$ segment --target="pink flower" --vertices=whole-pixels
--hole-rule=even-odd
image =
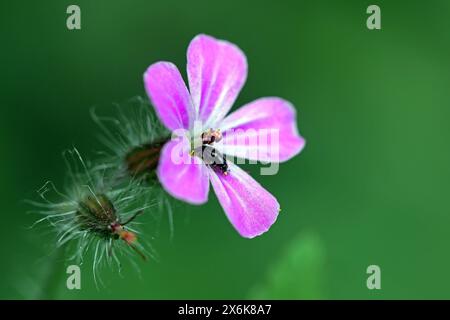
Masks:
[[[202,122],[203,150],[210,149],[222,150],[226,156],[234,156],[254,160],[283,162],[293,157],[301,151],[305,143],[304,139],[298,134],[295,109],[290,103],[280,98],[272,97],[259,99],[244,106],[226,117],[246,80],[247,74],[247,62],[244,53],[234,44],[205,35],[198,35],[190,43],[187,53],[187,70],[189,86],[188,90],[176,66],[169,62],[158,62],[150,66],[144,74],[144,79],[146,90],[162,123],[172,132],[182,128],[192,133],[194,129],[194,122]],[[166,143],[162,151],[157,170],[158,177],[162,185],[172,196],[192,204],[202,204],[207,202],[210,182],[229,220],[242,237],[252,238],[266,232],[276,220],[280,207],[276,199],[248,174],[230,161],[226,161],[222,166],[207,164],[203,160],[180,163],[173,160],[173,154],[182,152],[196,158],[199,154],[192,148],[192,140],[184,139],[180,146],[180,140],[172,140]],[[264,152],[254,152],[250,156],[248,150],[259,151],[261,146],[257,143],[261,129],[278,130],[280,139],[271,139],[268,143],[268,147],[277,147],[279,152],[275,155]],[[236,143],[238,131],[253,129],[257,139],[249,139]],[[227,142],[233,144],[233,148],[227,148]]]

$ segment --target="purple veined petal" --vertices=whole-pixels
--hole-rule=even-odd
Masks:
[[[281,162],[286,161],[299,153],[303,148],[305,144],[304,138],[299,135],[296,122],[296,110],[289,102],[280,98],[272,97],[266,97],[254,101],[240,108],[225,118],[222,122],[219,128],[223,131],[223,138],[218,147],[224,154],[252,160],[275,162]]]
[[[190,91],[193,103],[198,114],[198,119],[204,122],[206,126],[212,126],[224,118],[232,106],[246,80],[247,74],[247,61],[243,52],[235,45],[229,42],[222,40],[218,40],[210,36],[204,35],[198,35],[193,39],[189,45],[187,53],[187,69]]]
[[[189,93],[180,73],[175,65],[169,62],[158,62],[149,66],[144,75],[144,82],[146,91],[161,121],[166,127],[172,131],[180,128],[189,129],[194,119],[194,110]]]
[[[233,163],[229,163],[230,172],[226,175],[209,168],[211,182],[218,199],[224,210],[229,220],[242,237],[253,238],[269,230],[269,229],[276,220],[280,210],[280,206],[275,198],[257,182],[245,172]]]
[[[209,173],[205,164],[196,158],[190,155],[190,147],[189,140],[185,138],[178,138],[178,139],[167,142],[163,148],[160,158],[157,170],[158,178],[165,190],[174,197],[192,204],[202,204],[208,201],[209,185]]]

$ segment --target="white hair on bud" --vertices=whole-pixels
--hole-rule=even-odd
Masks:
[[[69,259],[81,264],[85,256],[91,251],[93,258],[93,274],[96,285],[102,280],[97,276],[100,267],[106,265],[111,267],[116,264],[120,272],[122,268],[121,258],[138,256],[156,258],[155,252],[146,236],[140,230],[137,216],[143,213],[149,224],[154,224],[159,218],[159,202],[152,193],[152,188],[143,186],[134,179],[130,179],[125,183],[119,185],[111,182],[112,178],[107,174],[107,170],[92,170],[90,165],[84,161],[77,149],[73,148],[64,153],[69,173],[69,182],[64,191],[59,191],[51,181],[46,182],[38,191],[40,201],[27,201],[36,208],[31,212],[44,216],[35,222],[33,226],[47,221],[56,231],[56,247],[63,247],[71,252]],[[130,259],[132,265],[137,266],[134,259]]]

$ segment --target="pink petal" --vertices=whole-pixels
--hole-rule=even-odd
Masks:
[[[220,127],[223,131],[223,139],[218,147],[224,154],[254,160],[274,162],[282,162],[288,160],[300,152],[303,148],[305,144],[304,138],[299,135],[296,122],[296,112],[294,107],[287,101],[280,98],[272,97],[267,97],[256,100],[240,108],[225,118]]]
[[[178,138],[180,139],[170,141],[166,143],[162,150],[157,170],[157,174],[160,182],[166,191],[174,197],[192,204],[202,204],[208,201],[209,184],[208,171],[205,165],[195,157],[193,157],[189,154],[190,150],[189,140],[185,138]]]
[[[257,182],[245,172],[236,165],[229,163],[230,171],[227,176],[210,168],[210,179],[218,199],[224,209],[229,220],[242,237],[252,238],[266,232],[276,220],[280,208],[276,199]]]
[[[207,35],[198,35],[191,42],[188,48],[187,55],[187,69],[190,91],[194,105],[199,116],[199,119],[206,123],[205,126],[212,126],[225,117],[232,106],[246,80],[247,74],[247,62],[244,53],[235,45],[227,41],[219,40]]]
[[[162,123],[169,129],[173,131],[181,128],[188,129],[194,119],[194,111],[188,90],[176,66],[169,62],[157,62],[148,68],[144,75],[144,82],[147,93]]]

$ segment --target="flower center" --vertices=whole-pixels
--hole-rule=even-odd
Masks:
[[[222,137],[222,135],[220,129],[215,129],[210,128],[201,135],[202,143],[205,144],[214,144],[212,143],[217,142],[221,141]]]
[[[194,155],[202,159],[204,163],[219,172],[227,176],[229,172],[229,167],[225,156],[212,146],[216,142],[222,141],[222,135],[219,128],[215,130],[211,128],[206,131],[202,133],[201,138],[202,143],[201,147],[198,147],[192,151],[193,155]]]

